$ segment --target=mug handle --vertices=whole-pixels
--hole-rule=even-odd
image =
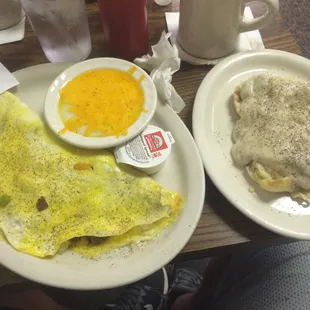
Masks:
[[[262,16],[256,18],[250,21],[247,21],[243,16],[243,20],[241,21],[239,31],[240,33],[245,32],[256,30],[262,28],[266,26],[271,22],[273,21],[276,15],[279,10],[279,1],[277,0],[261,0],[259,1],[264,2],[267,8],[267,12]]]

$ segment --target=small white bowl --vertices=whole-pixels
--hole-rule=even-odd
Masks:
[[[145,129],[152,118],[155,112],[157,104],[157,92],[154,83],[146,72],[134,64],[120,59],[110,58],[95,58],[78,63],[67,69],[56,78],[50,86],[45,97],[44,111],[46,120],[48,125],[57,136],[66,142],[78,147],[93,149],[101,149],[113,147],[124,143],[132,139]],[[134,78],[139,79],[143,74],[145,77],[141,83],[141,86],[145,97],[144,107],[148,112],[143,112],[134,124],[128,128],[128,135],[118,137],[114,136],[100,137],[86,137],[79,134],[68,131],[60,135],[57,133],[65,127],[60,117],[58,107],[59,98],[60,98],[59,92],[65,85],[65,84],[79,75],[87,71],[97,69],[117,69],[123,71],[127,71],[133,67],[137,68],[133,75]]]

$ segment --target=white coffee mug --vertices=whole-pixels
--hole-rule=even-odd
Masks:
[[[20,0],[0,0],[0,30],[2,30],[10,27],[16,24],[21,21],[21,20],[24,16],[24,13],[21,6]]]
[[[223,57],[232,53],[236,48],[237,38],[240,33],[259,29],[269,24],[275,17],[279,9],[279,4],[278,0],[258,0],[266,4],[267,10],[264,15],[249,21],[242,14],[244,6],[244,0],[180,0],[180,8],[179,29],[177,39],[178,43],[184,51],[193,56],[205,59],[213,59]]]

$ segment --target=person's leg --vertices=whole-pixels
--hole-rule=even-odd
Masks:
[[[42,291],[39,289],[29,289],[31,290],[20,291],[16,291],[12,293],[0,293],[0,310],[8,309],[21,310],[68,310],[68,309],[58,304],[54,301]]]
[[[239,264],[234,263],[229,267],[225,271],[220,282],[214,287],[212,284],[214,277],[211,270],[212,266],[207,271],[203,282],[201,286],[195,294],[180,297],[174,304],[172,310],[244,310],[248,309],[255,310],[299,310],[310,309],[310,242],[296,242],[294,243],[272,247],[262,250],[248,257],[238,257]],[[223,267],[220,264],[214,268],[214,275],[218,275]]]
[[[309,280],[310,274],[310,242],[296,242],[289,244],[281,245],[267,248],[251,255],[245,259],[240,258],[241,264],[237,265],[229,269],[223,278],[222,284],[214,301],[212,309],[229,310],[239,309],[267,310],[279,309],[288,310],[295,309],[297,310],[310,309],[310,284]]]

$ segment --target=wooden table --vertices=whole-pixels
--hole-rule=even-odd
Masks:
[[[258,244],[279,243],[287,240],[270,232],[259,226],[244,216],[228,202],[219,192],[212,183],[208,180],[207,196],[203,213],[195,233],[181,254],[181,258],[201,257],[211,253],[215,250],[231,251],[233,245],[244,244],[250,241]],[[47,62],[39,43],[27,21],[25,39],[20,42],[0,46],[0,61],[11,71]],[[195,95],[201,82],[211,67],[207,66],[194,66],[183,63],[180,71],[174,75],[173,84],[186,103],[186,107],[180,116],[191,131],[192,111]],[[266,48],[278,49],[298,54],[301,54],[298,47],[279,14],[275,22],[261,32]],[[154,44],[159,40],[161,33],[165,28],[164,12],[169,11],[178,11],[178,0],[174,0],[170,6],[164,7],[157,6],[153,0],[149,0],[149,25],[150,43]],[[90,29],[92,38],[92,49],[91,58],[107,55],[104,38],[99,18],[96,2],[90,0],[87,5],[89,14]],[[252,6],[254,15],[261,14],[263,9],[258,3]]]

